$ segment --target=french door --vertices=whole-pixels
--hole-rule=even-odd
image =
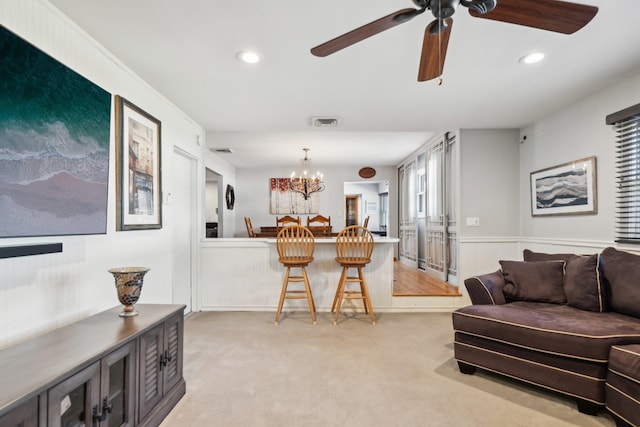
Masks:
[[[414,159],[406,163],[399,168],[399,255],[400,261],[408,265],[416,268],[418,267],[417,250],[417,231],[416,218],[415,195],[416,173],[416,160]]]
[[[457,145],[454,133],[446,133],[414,158],[407,162],[399,168],[400,204],[399,223],[399,253],[401,261],[409,265],[420,267],[432,275],[450,283],[457,283],[457,243],[458,239],[457,222]]]

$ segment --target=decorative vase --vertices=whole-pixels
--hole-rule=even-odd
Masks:
[[[138,312],[134,309],[134,305],[138,300],[140,296],[143,283],[143,276],[151,269],[144,267],[125,267],[111,269],[107,270],[114,275],[119,302],[124,306],[122,311],[118,316],[127,317],[138,315]]]

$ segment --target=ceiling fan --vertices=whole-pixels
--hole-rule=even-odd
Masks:
[[[452,16],[460,5],[469,9],[469,13],[474,17],[483,18],[566,34],[572,34],[588,24],[598,11],[597,7],[557,0],[411,0],[419,9],[409,8],[400,10],[335,38],[311,49],[311,53],[316,56],[324,57],[410,20],[429,9],[436,19],[426,26],[417,81],[426,81],[442,76],[448,44],[453,22]]]

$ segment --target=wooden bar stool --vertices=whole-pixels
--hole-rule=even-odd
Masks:
[[[375,325],[375,318],[363,270],[366,265],[371,262],[371,257],[374,247],[374,241],[372,233],[368,231],[365,227],[355,225],[344,228],[338,235],[336,239],[336,256],[335,260],[342,266],[342,271],[340,279],[333,302],[331,311],[336,313],[333,324],[336,326],[342,303],[344,299],[359,299],[363,300],[365,313],[369,314],[373,325]],[[350,282],[356,282],[360,284],[360,290],[347,290],[346,285]],[[349,268],[357,269],[357,276],[349,276]]]
[[[306,298],[308,303],[313,324],[316,325],[316,318],[315,314],[316,310],[306,270],[306,268],[314,259],[313,255],[315,244],[313,235],[310,230],[303,226],[299,225],[283,227],[278,233],[276,240],[276,244],[279,260],[287,269],[285,274],[275,320],[275,324],[278,325],[283,305],[285,299],[301,299]],[[288,286],[290,282],[304,282],[304,290],[296,289],[292,290],[288,290]],[[301,268],[301,275],[291,275],[291,268]]]

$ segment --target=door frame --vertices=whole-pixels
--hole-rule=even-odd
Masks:
[[[360,225],[360,195],[351,194],[349,195],[345,195],[345,226],[348,226],[349,210],[350,212],[349,205],[349,200],[355,200],[355,224],[351,225]]]
[[[191,280],[190,287],[190,298],[189,296],[191,312],[195,312],[199,310],[197,285],[198,281],[198,267],[197,260],[199,260],[199,248],[198,243],[199,239],[198,214],[198,192],[200,187],[198,185],[198,176],[199,164],[198,157],[174,145],[173,154],[184,158],[189,161],[189,177],[190,187],[189,185],[191,203],[189,219],[190,223],[190,259],[189,264]],[[172,279],[172,303],[173,301],[174,289],[173,276]],[[172,211],[177,208],[174,204]],[[174,258],[172,254],[172,263]]]

